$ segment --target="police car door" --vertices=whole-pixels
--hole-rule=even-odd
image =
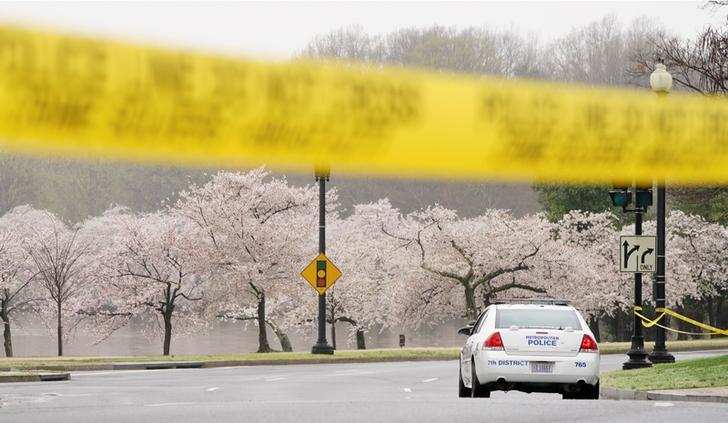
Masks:
[[[478,335],[480,331],[486,320],[489,309],[482,312],[475,324],[471,332],[471,335],[468,339],[463,349],[463,354],[461,354],[461,358],[463,362],[463,366],[462,367],[464,371],[467,369],[467,378],[470,374],[469,367],[473,353],[473,352],[477,347],[480,338]]]

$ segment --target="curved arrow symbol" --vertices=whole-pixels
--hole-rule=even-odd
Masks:
[[[644,264],[645,262],[646,257],[654,252],[654,249],[650,248],[649,247],[646,251],[642,253],[641,258],[641,263]]]
[[[624,267],[627,267],[629,259],[632,254],[639,249],[639,245],[637,245],[629,249],[629,243],[625,240],[623,243],[624,263]]]

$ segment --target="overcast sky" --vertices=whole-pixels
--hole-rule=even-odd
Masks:
[[[550,39],[612,12],[625,22],[644,15],[656,18],[669,29],[689,37],[707,24],[721,22],[721,15],[700,6],[705,2],[618,2],[561,2],[545,1],[541,2],[491,2],[471,3],[449,2],[379,2],[329,3],[323,2],[179,3],[175,2],[155,3],[68,3],[64,2],[34,3],[3,2],[0,6],[0,21],[48,27],[139,41],[252,56],[286,58],[300,51],[313,36],[344,26],[359,25],[369,32],[380,33],[403,27],[438,24],[448,26],[479,26],[514,27],[525,32],[535,32],[543,39]]]

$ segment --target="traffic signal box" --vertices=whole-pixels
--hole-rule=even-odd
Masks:
[[[614,184],[613,189],[609,191],[609,193],[613,206],[620,207],[625,211],[632,202],[632,194],[628,185]]]
[[[316,288],[326,288],[326,272],[327,268],[325,260],[316,260]]]
[[[628,208],[633,201],[633,190],[634,192],[634,203],[636,208],[646,211],[649,206],[653,205],[653,199],[652,186],[644,184],[637,184],[634,189],[630,186],[619,184],[614,184],[613,189],[609,191],[609,193],[613,206],[622,208],[623,212],[626,212]]]
[[[637,184],[635,190],[636,190],[635,199],[635,203],[636,207],[640,207],[646,211],[649,206],[653,205],[653,200],[652,185],[642,184]]]

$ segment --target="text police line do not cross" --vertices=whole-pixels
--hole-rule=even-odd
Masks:
[[[655,248],[656,238],[653,236],[620,236],[620,272],[643,273],[654,273],[656,267]]]

